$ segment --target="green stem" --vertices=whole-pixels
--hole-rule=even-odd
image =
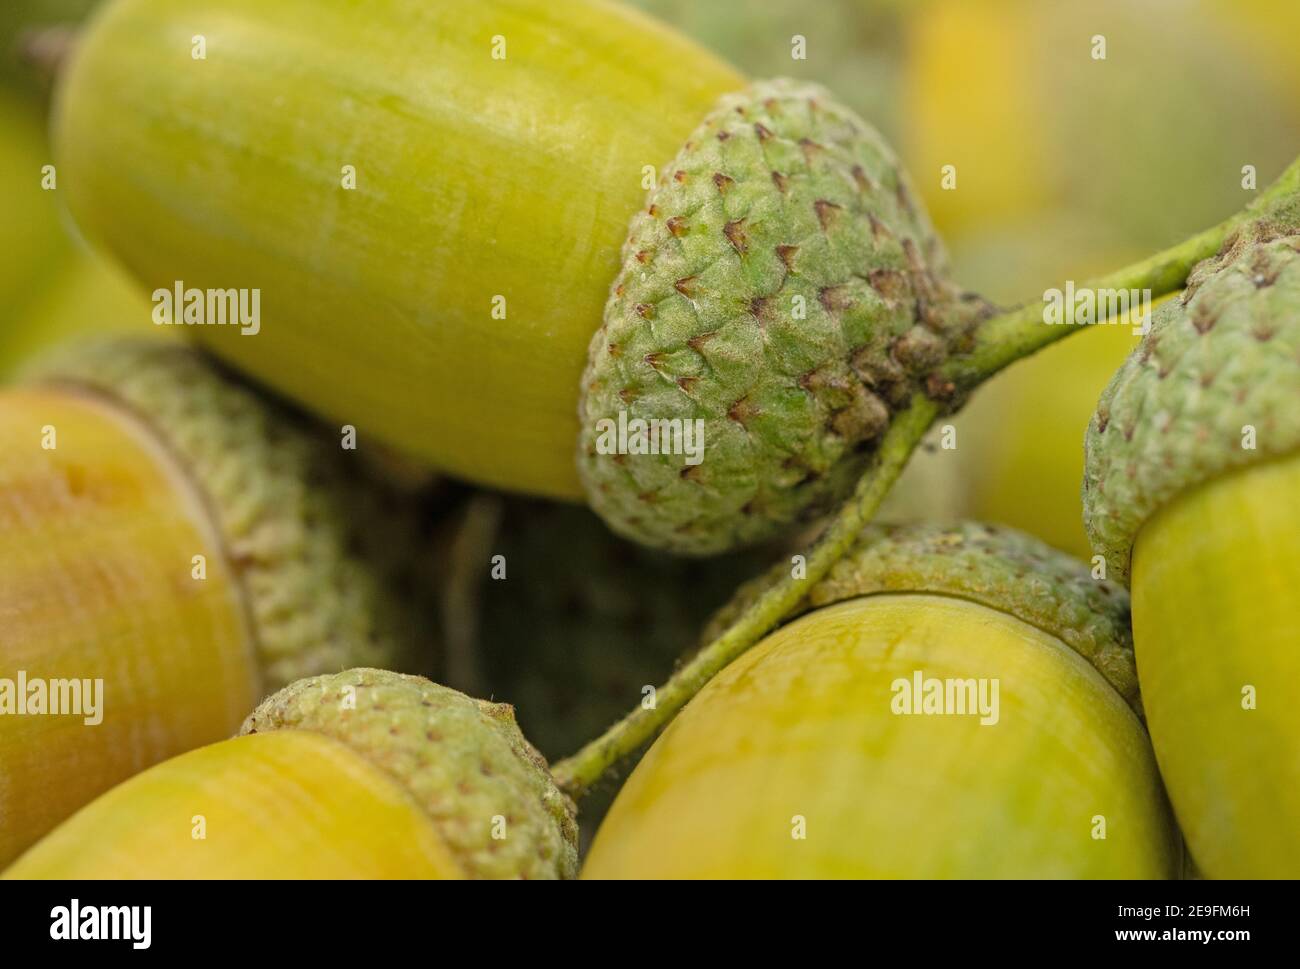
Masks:
[[[915,395],[906,409],[896,415],[877,449],[870,468],[859,481],[854,492],[807,555],[803,578],[784,577],[764,592],[721,636],[704,647],[657,690],[653,709],[641,706],[572,756],[554,765],[552,772],[559,786],[574,798],[580,797],[605,771],[644,745],[716,674],[751,647],[796,606],[810,586],[821,580],[847,551],[874,514],[941,408],[924,395]]]
[[[1153,299],[1180,289],[1196,263],[1215,254],[1230,235],[1244,223],[1262,216],[1279,203],[1293,200],[1300,191],[1300,159],[1296,160],[1265,190],[1245,208],[1217,225],[1136,263],[1084,283],[1079,289],[1127,291],[1132,290],[1150,290]],[[968,353],[953,357],[944,369],[944,376],[960,388],[972,389],[1009,365],[1081,329],[1078,325],[1045,323],[1043,301],[1029,303],[988,320],[981,325],[974,348]],[[1098,301],[1099,314],[1096,322],[1104,322],[1109,316],[1109,301]]]
[[[710,679],[765,636],[797,605],[807,589],[822,579],[848,550],[869,522],[942,407],[920,393],[895,418],[853,493],[808,555],[803,578],[784,577],[748,607],[724,633],[704,647],[657,691],[654,708],[639,707],[574,755],[554,765],[553,774],[561,789],[578,799],[612,767],[647,743]],[[1151,290],[1152,299],[1181,288],[1196,263],[1215,254],[1235,229],[1281,203],[1300,204],[1300,162],[1296,161],[1246,208],[1229,219],[1155,255],[1085,284],[1089,289]],[[1037,301],[984,321],[971,351],[952,358],[941,374],[967,392],[1015,361],[1083,328],[1075,325],[1048,325],[1044,320],[1043,304]],[[1098,322],[1108,319],[1107,301],[1100,304]]]

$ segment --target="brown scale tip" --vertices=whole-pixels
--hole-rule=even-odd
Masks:
[[[745,427],[749,420],[758,415],[759,409],[745,396],[734,402],[727,411],[728,418]]]
[[[747,220],[743,218],[728,222],[724,227],[723,232],[726,237],[738,254],[745,255],[748,251],[748,242],[744,228]]]
[[[814,202],[814,206],[820,226],[824,232],[828,231],[838,218],[843,208],[837,204],[824,199],[819,199]]]
[[[820,289],[818,295],[819,302],[826,311],[832,315],[840,313],[853,305],[852,299],[845,286],[833,286]]]

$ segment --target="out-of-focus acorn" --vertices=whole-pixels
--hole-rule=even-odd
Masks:
[[[400,668],[433,669],[432,619],[413,591],[421,580],[423,509],[364,470],[357,454],[273,403],[266,402],[188,349],[161,344],[114,341],[58,354],[33,370],[23,385],[0,392],[0,661],[1,865],[101,791],[160,760],[229,735],[263,695],[299,677],[363,662]]]
[[[577,872],[574,806],[553,784],[545,761],[518,731],[510,706],[479,701],[419,677],[366,668],[296,681],[262,703],[245,721],[239,737],[195,750],[158,765],[102,795],[37,844],[4,874],[9,878],[564,878]]]

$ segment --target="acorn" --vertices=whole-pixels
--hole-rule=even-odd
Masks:
[[[1211,878],[1299,877],[1300,867],[1300,617],[1293,590],[1300,581],[1300,219],[1294,206],[1277,218],[1248,225],[1194,271],[1181,298],[1156,313],[1150,332],[1107,387],[1087,430],[1084,499],[1087,531],[1112,576],[1131,586],[1137,661],[1155,750],[1175,810],[1200,869]]]
[[[280,405],[264,401],[192,352],[178,345],[112,341],[57,355],[34,368],[23,385],[0,392],[0,751],[6,780],[0,787],[0,865],[9,860],[93,797],[153,763],[230,735],[263,695],[303,676],[364,662],[418,670],[431,668],[437,654],[426,638],[434,623],[410,588],[420,579],[422,510]]]
[[[918,391],[949,399],[954,388],[936,372],[989,310],[948,281],[943,250],[897,158],[874,129],[817,84],[785,80],[753,82],[649,18],[603,0],[483,2],[388,0],[366,6],[289,0],[269,6],[256,0],[114,0],[92,21],[61,81],[54,131],[71,210],[87,233],[114,252],[149,289],[258,288],[264,317],[256,335],[228,325],[184,327],[223,358],[296,400],[464,479],[554,498],[583,497],[621,535],[678,553],[706,555],[762,541],[820,514],[848,493],[893,417]],[[665,421],[663,448],[644,428],[643,421]]]
[[[868,528],[851,554],[810,590],[796,617],[736,661],[701,690],[657,740],[623,787],[594,842],[584,868],[584,877],[1170,878],[1182,870],[1181,846],[1143,724],[1129,632],[1127,598],[1120,586],[1092,579],[1087,568],[1024,534],[971,523]]]
[[[244,722],[238,737],[195,750],[159,764],[99,797],[41,841],[4,873],[10,879],[236,878],[564,878],[577,872],[574,805],[553,786],[544,760],[518,731],[510,706],[476,700],[422,678],[373,669],[354,669],[297,681],[263,702]]]
[[[1261,186],[1294,156],[1300,82],[1263,56],[1269,47],[1258,38],[1232,42],[1256,16],[1272,39],[1296,62],[1291,2],[1216,2],[1199,5],[1194,16],[1164,17],[1125,0],[1095,0],[1085,5],[1018,0],[932,0],[911,6],[905,29],[899,144],[962,281],[995,301],[1015,300],[1133,259],[1237,207],[1250,195],[1245,164]],[[1078,438],[1109,378],[1138,344],[1137,326],[1124,322],[1091,327],[1016,365],[981,389],[956,419],[958,449],[943,455],[960,463],[970,498],[963,516],[1015,526],[1083,559],[1092,554],[1077,502],[1084,461]],[[1107,130],[1107,138],[1079,138],[1080,131]],[[1240,111],[1243,103],[1268,104],[1269,111]],[[1166,67],[1174,61],[1183,67],[1175,77]]]

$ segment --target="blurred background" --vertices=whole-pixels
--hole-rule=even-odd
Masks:
[[[1018,0],[630,0],[699,39],[754,76],[791,75],[823,81],[893,142],[947,244],[958,280],[1000,304],[1041,299],[1043,289],[1123,265],[1232,214],[1249,199],[1242,168],[1253,165],[1259,187],[1267,185],[1300,149],[1300,1],[1288,0],[1092,0],[1079,4]],[[445,537],[467,569],[444,587],[454,686],[517,703],[522,727],[551,757],[565,754],[636,702],[640,684],[661,681],[707,616],[745,576],[761,568],[762,554],[709,563],[675,563],[617,542],[583,509],[557,509],[451,486],[457,497]],[[982,390],[956,420],[958,448],[919,455],[891,503],[891,516],[974,517],[1019,527],[1079,556],[1087,556],[1079,500],[1084,430],[1100,391],[1136,341],[1129,326],[1098,326],[1012,368]],[[87,332],[124,331],[164,340],[176,329],[151,326],[147,299],[117,269],[86,251],[59,207],[59,192],[42,190],[43,167],[52,161],[43,130],[49,82],[21,56],[35,27],[74,23],[95,5],[91,0],[5,0],[0,10],[0,190],[0,380],[46,346]],[[511,564],[508,583],[484,585],[483,560],[504,549]],[[806,39],[806,60],[791,59],[795,35]],[[955,166],[956,190],[941,187],[944,166]],[[556,570],[555,549],[561,544],[573,568]]]

